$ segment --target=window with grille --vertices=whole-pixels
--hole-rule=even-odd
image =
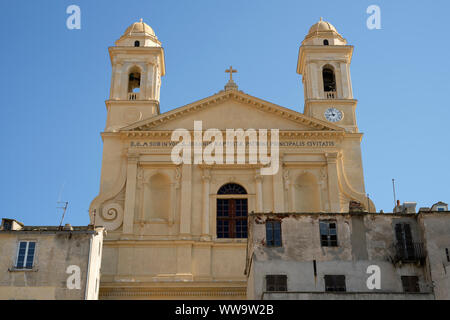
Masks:
[[[320,221],[320,230],[321,246],[324,247],[336,247],[338,246],[337,235],[337,226],[336,221]]]
[[[35,252],[36,242],[32,241],[19,241],[17,256],[15,268],[20,269],[32,269],[34,260]]]
[[[266,275],[266,291],[273,292],[280,292],[287,291],[287,276],[285,275]]]
[[[280,247],[282,246],[281,233],[281,222],[279,221],[266,221],[266,246],[271,247]]]
[[[402,276],[401,279],[404,293],[416,293],[420,292],[419,281],[418,277],[416,276]]]
[[[346,288],[345,277],[344,275],[325,275],[324,279],[325,281],[325,291],[328,292],[346,292]]]
[[[217,198],[217,238],[247,238],[247,227],[248,205],[248,200],[245,198],[236,199],[222,198]],[[233,183],[229,183],[221,187],[218,192],[218,195],[243,195],[247,194],[246,190],[240,185]]]
[[[217,238],[247,238],[247,215],[248,211],[247,204],[247,199],[217,199]]]

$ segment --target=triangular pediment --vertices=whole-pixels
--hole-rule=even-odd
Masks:
[[[257,98],[236,90],[223,91],[209,97],[151,118],[142,120],[121,129],[120,131],[147,131],[158,130],[162,131],[171,130],[182,128],[193,131],[194,121],[202,121],[203,129],[216,128],[221,130],[238,128],[247,129],[278,129],[282,131],[344,131],[342,128],[324,121],[308,117],[300,113]]]

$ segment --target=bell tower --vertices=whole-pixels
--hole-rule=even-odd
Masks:
[[[138,121],[152,117],[161,114],[159,109],[161,78],[165,73],[164,51],[152,28],[141,20],[138,22],[134,23],[126,29],[125,33],[115,42],[115,46],[109,47],[109,51],[112,67],[112,72],[110,96],[106,103],[108,115],[105,131],[109,132],[116,131],[123,127]]]
[[[353,46],[347,45],[347,41],[338,33],[335,27],[321,18],[319,22],[315,24],[311,27],[300,48],[299,53],[297,69],[297,73],[301,74],[304,90],[305,105],[304,106],[304,115],[333,123],[344,128],[350,132],[358,132],[355,114],[357,100],[353,100],[353,93],[350,72],[350,67],[353,51]]]

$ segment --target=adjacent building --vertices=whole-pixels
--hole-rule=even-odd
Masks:
[[[247,299],[384,299],[389,300],[450,299],[450,211],[427,211],[429,212],[382,214],[360,212],[332,214],[328,213],[268,214],[251,214],[249,218],[249,231],[246,273],[248,277]],[[375,279],[379,274],[378,285]]]
[[[98,298],[103,240],[105,229],[101,227],[74,227],[67,225],[63,227],[51,226],[25,226],[21,223],[12,219],[2,219],[0,231],[0,300],[26,300],[30,299],[43,300],[90,300]]]

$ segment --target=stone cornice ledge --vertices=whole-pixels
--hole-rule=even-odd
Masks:
[[[223,296],[246,296],[246,287],[220,288],[194,288],[190,287],[186,288],[179,287],[171,288],[168,287],[164,288],[144,288],[130,287],[112,288],[104,287],[100,289],[100,297],[110,297],[133,296],[186,296],[218,297]]]
[[[292,137],[310,137],[315,138],[326,137],[335,137],[354,136],[356,137],[362,135],[361,133],[351,133],[343,131],[306,131],[290,130],[285,131],[280,131],[278,136],[287,138]],[[123,137],[131,137],[135,138],[146,137],[171,137],[173,131],[161,131],[154,130],[150,131],[132,131],[110,132],[103,132],[102,136],[116,135],[119,134]],[[193,138],[193,130],[189,130]],[[220,130],[225,134],[226,130]],[[270,134],[268,131],[268,137]]]

